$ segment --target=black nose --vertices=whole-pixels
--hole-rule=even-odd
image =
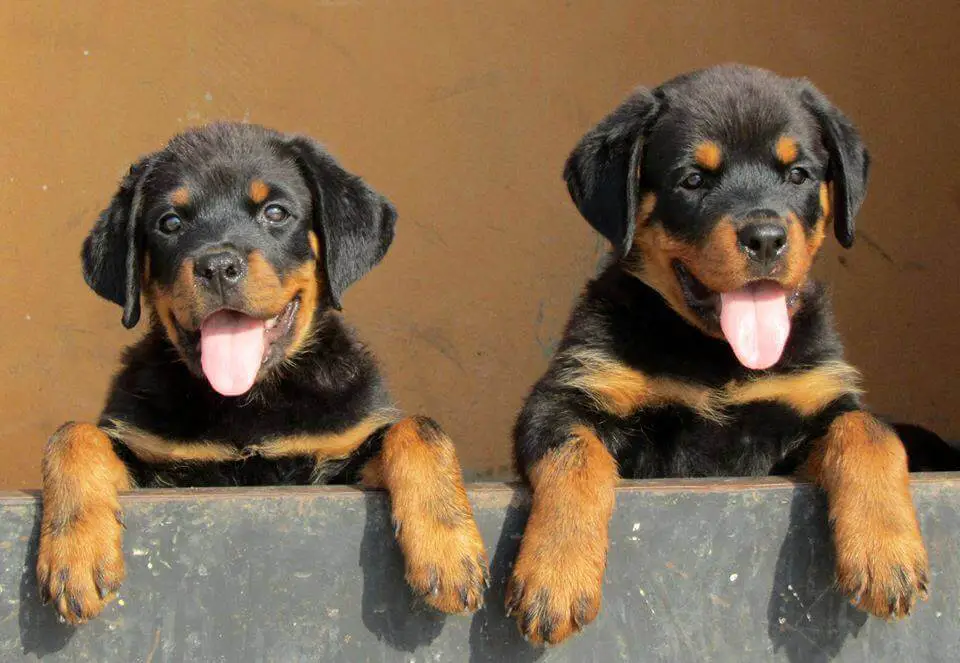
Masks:
[[[786,229],[777,223],[751,223],[740,230],[737,234],[739,244],[751,259],[765,266],[770,266],[783,252],[786,247],[787,241]]]
[[[222,250],[203,255],[196,260],[194,266],[194,273],[202,281],[208,285],[225,289],[236,285],[245,277],[247,269],[244,257],[232,250]]]

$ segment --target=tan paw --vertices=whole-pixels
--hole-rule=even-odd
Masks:
[[[851,603],[858,608],[882,618],[901,618],[909,615],[917,599],[926,600],[929,574],[927,554],[919,532],[911,532],[894,535],[877,532],[863,532],[859,536],[837,537],[837,580],[840,590],[851,597]]]
[[[44,604],[53,601],[58,612],[69,623],[80,624],[98,615],[106,604],[113,599],[125,576],[125,571],[121,545],[122,524],[120,511],[108,505],[89,506],[76,519],[58,523],[45,515],[40,541],[37,570],[40,595]]]
[[[414,592],[428,604],[440,611],[453,614],[475,611],[483,605],[483,593],[489,585],[489,571],[484,545],[473,519],[469,517],[457,525],[452,526],[428,519],[410,518],[398,523],[397,537],[404,555],[407,581]]]
[[[602,581],[605,564],[605,555],[597,555],[594,547],[593,554],[577,552],[576,547],[538,536],[529,526],[506,593],[506,615],[515,617],[522,635],[533,644],[557,644],[579,631],[597,617],[601,606]],[[568,552],[564,555],[557,555],[556,548],[561,547]]]

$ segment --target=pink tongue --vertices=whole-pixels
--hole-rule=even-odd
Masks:
[[[761,370],[773,366],[781,357],[790,329],[790,322],[787,310],[786,293],[783,289],[773,284],[762,284],[758,286],[749,286],[740,290],[721,294],[721,310],[720,319],[722,331],[740,362],[748,368]]]
[[[265,345],[265,322],[236,312],[223,310],[216,312],[205,319],[201,326],[201,364],[204,373],[213,388],[223,396],[236,396],[244,394],[253,386],[262,361]]]

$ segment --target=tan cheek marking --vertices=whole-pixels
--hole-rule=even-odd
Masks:
[[[293,356],[304,346],[319,303],[319,287],[316,264],[312,261],[305,264],[293,274],[285,285],[291,299],[298,290],[301,294],[301,304],[295,321],[294,336],[292,341],[286,352],[287,357]]]
[[[268,185],[260,179],[255,179],[250,183],[248,193],[250,198],[254,203],[259,204],[263,202],[267,199],[270,190]]]
[[[736,230],[732,222],[723,218],[716,225],[703,249],[684,261],[688,269],[711,290],[723,292],[741,287],[747,274],[747,258],[740,249]]]
[[[830,204],[830,189],[826,183],[821,183],[819,190],[819,196],[821,212],[824,217],[829,217],[831,211]]]
[[[276,271],[261,251],[256,250],[247,255],[247,275],[245,282],[244,297],[250,312],[270,317],[278,312],[290,301],[284,298],[283,288],[279,277]]]
[[[712,141],[704,141],[697,145],[695,149],[694,156],[698,165],[708,170],[715,171],[721,166],[722,160],[722,151],[719,145]]]
[[[778,159],[783,165],[787,165],[791,164],[797,159],[798,153],[798,146],[796,140],[787,136],[781,136],[776,143],[775,152]]]
[[[316,233],[312,230],[308,232],[308,241],[314,256],[318,261],[320,256],[320,244],[319,239]]]
[[[640,203],[636,221],[638,226],[646,222],[651,216],[656,206],[657,200],[657,195],[651,192],[647,192],[642,197]]]
[[[703,329],[702,321],[687,308],[680,286],[677,280],[671,263],[674,258],[689,252],[679,243],[671,239],[664,229],[657,223],[637,227],[631,252],[625,265],[627,271],[660,293],[675,311],[696,327]]]
[[[186,186],[181,186],[173,191],[170,196],[170,200],[173,205],[179,207],[186,206],[190,200],[190,192]]]
[[[169,338],[179,350],[178,335],[174,320],[188,329],[192,326],[199,310],[200,303],[194,280],[193,259],[186,259],[180,268],[177,279],[171,287],[164,287],[156,283],[147,283],[147,303],[154,308]]]
[[[149,252],[145,252],[144,254],[141,283],[141,287],[145,292],[151,279],[151,260]]]

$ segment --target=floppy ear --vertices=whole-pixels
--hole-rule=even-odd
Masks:
[[[584,218],[611,243],[620,256],[625,255],[630,248],[635,228],[640,171],[644,140],[659,111],[660,102],[656,94],[639,87],[632,95],[581,139],[567,160],[564,173],[570,195]]]
[[[342,294],[346,289],[380,262],[393,240],[397,214],[392,204],[384,197],[372,189],[359,177],[348,173],[316,142],[310,138],[297,136],[290,138],[288,144],[294,152],[310,186],[314,201],[314,230],[320,234],[324,249],[324,263],[329,291],[333,306],[340,310]]]
[[[153,154],[132,166],[120,185],[109,206],[101,212],[98,220],[84,242],[81,255],[82,267],[85,281],[98,295],[123,307],[122,324],[129,329],[136,325],[140,317],[140,279],[142,244],[140,229],[140,219],[143,183],[153,164]]]
[[[827,180],[832,183],[834,196],[833,208],[835,234],[842,247],[849,248],[853,245],[855,233],[855,218],[865,197],[870,158],[857,130],[850,120],[808,81],[802,81],[801,99],[819,123],[823,141],[829,153]]]

